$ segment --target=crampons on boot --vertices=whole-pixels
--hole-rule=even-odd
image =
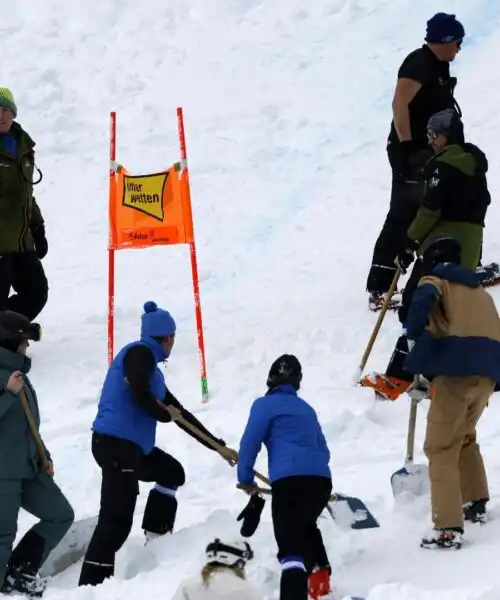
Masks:
[[[9,569],[5,578],[3,587],[1,588],[0,592],[4,594],[10,594],[14,592],[19,593],[31,598],[41,598],[47,585],[48,579],[40,576],[39,574],[24,570],[21,566],[16,568]]]
[[[452,549],[457,550],[462,547],[462,542],[463,530],[456,528],[450,528],[446,529],[433,529],[429,535],[423,537],[420,546],[427,549]]]
[[[384,303],[387,296],[387,292],[370,292],[369,297],[369,308],[372,312],[376,312],[382,309]],[[399,309],[402,303],[402,292],[396,291],[392,296],[389,302],[388,307],[389,310],[395,310]]]
[[[485,524],[488,519],[486,508],[486,500],[478,500],[474,501],[468,502],[463,505],[463,510],[464,520],[472,523],[476,523]]]
[[[382,400],[387,400],[394,401],[403,393],[407,390],[411,382],[406,381],[393,377],[373,372],[367,375],[361,379],[360,384],[365,387],[369,387],[373,388],[377,397]]]
[[[308,595],[311,600],[326,600],[331,597],[330,574],[328,568],[318,568],[309,575],[308,582]]]

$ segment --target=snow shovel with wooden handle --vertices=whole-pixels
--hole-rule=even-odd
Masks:
[[[366,506],[359,498],[338,494],[333,494],[330,498],[327,509],[331,516],[341,527],[353,529],[360,529],[375,528],[379,527],[379,523]],[[213,439],[187,421],[180,415],[175,417],[175,420],[222,454],[224,447],[219,444]],[[271,485],[267,477],[255,471],[255,478],[268,485]],[[172,415],[171,411],[162,402],[157,401],[159,405]]]
[[[40,570],[41,576],[52,576],[61,572],[73,564],[79,561],[84,556],[98,520],[98,516],[92,516],[81,520],[75,521],[63,538],[50,554]],[[29,406],[29,402],[24,389],[19,392],[20,400],[27,419],[30,430],[35,442],[37,452],[43,471],[47,473],[52,463],[48,457],[31,410]]]
[[[373,330],[364,352],[357,370],[354,375],[354,383],[358,385],[362,377],[363,372],[377,337],[393,296],[397,289],[398,282],[401,275],[401,271],[398,267],[394,276]]]
[[[420,382],[419,376],[416,376],[413,383],[407,390],[411,400],[408,426],[407,441],[407,448],[404,466],[392,474],[391,478],[391,482],[394,498],[413,497],[428,494],[429,486],[428,466],[423,464],[414,464],[414,447],[416,423],[417,411],[418,404],[422,398],[417,396],[417,389]]]

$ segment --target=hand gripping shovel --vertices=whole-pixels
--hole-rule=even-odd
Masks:
[[[61,572],[73,564],[79,561],[84,556],[94,530],[97,524],[98,516],[94,516],[75,521],[60,542],[52,551],[39,571],[42,576],[51,576]],[[19,394],[21,403],[25,413],[31,433],[34,439],[41,466],[44,472],[48,471],[49,461],[35,421],[24,389],[21,389]]]
[[[417,409],[418,404],[421,398],[417,394],[417,388],[419,384],[419,379],[417,375],[411,387],[407,390],[411,399],[407,439],[407,448],[405,460],[405,465],[400,469],[392,474],[391,479],[391,484],[394,497],[399,498],[406,496],[418,496],[427,494],[429,487],[428,466],[423,464],[414,464],[413,459]]]
[[[326,508],[332,517],[340,527],[354,529],[359,529],[376,528],[380,526],[378,522],[363,502],[359,498],[338,494],[333,494]],[[198,437],[206,442],[218,451],[223,448],[218,443],[180,416],[176,420],[186,428],[190,430]],[[269,481],[266,477],[255,471],[255,478],[268,485],[270,485]],[[261,489],[260,493],[271,493],[271,490]],[[168,411],[167,407],[162,403],[157,401],[163,408]]]

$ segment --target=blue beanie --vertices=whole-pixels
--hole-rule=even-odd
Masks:
[[[430,43],[434,43],[443,44],[455,42],[461,40],[465,37],[465,31],[463,25],[457,20],[455,15],[444,13],[437,13],[432,18],[427,21],[427,30],[425,40]]]
[[[175,334],[176,328],[175,321],[168,311],[158,308],[157,304],[153,301],[149,301],[144,304],[144,313],[141,318],[141,337],[163,337]]]

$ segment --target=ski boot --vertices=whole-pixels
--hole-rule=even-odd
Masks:
[[[464,504],[463,507],[464,520],[473,523],[477,523],[484,524],[487,522],[488,518],[486,510],[486,504],[487,500],[478,500],[476,501],[471,501]]]
[[[435,529],[435,527],[429,535],[423,537],[420,546],[427,549],[452,549],[457,550],[462,547],[462,542],[463,530],[459,528],[455,528]]]
[[[331,597],[330,574],[330,570],[327,568],[316,567],[309,576],[308,581],[308,595],[311,600],[327,600]]]
[[[41,576],[37,573],[19,566],[14,568],[10,568],[7,573],[4,582],[4,584],[0,591],[4,594],[19,593],[31,598],[41,598],[47,585],[48,579]]]
[[[370,292],[369,297],[369,309],[373,312],[377,312],[382,309],[382,308],[387,296],[387,292]],[[400,308],[402,301],[402,292],[396,291],[392,296],[389,302],[388,307],[389,310],[396,310]]]

